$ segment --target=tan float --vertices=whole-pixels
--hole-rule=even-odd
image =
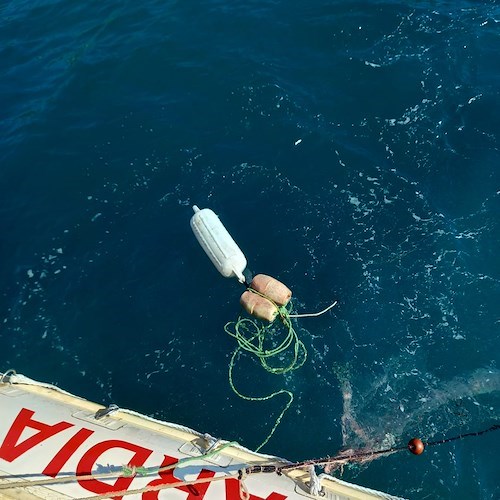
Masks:
[[[259,274],[255,276],[250,284],[250,288],[264,295],[280,306],[284,306],[290,301],[292,294],[291,290],[285,285],[283,283],[272,277],[264,274]]]
[[[276,319],[278,312],[277,306],[267,299],[253,292],[247,290],[241,295],[240,302],[244,309],[251,315],[259,319],[272,322]]]

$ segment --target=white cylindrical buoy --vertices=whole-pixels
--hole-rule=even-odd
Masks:
[[[215,213],[211,210],[207,208],[200,210],[196,205],[193,206],[194,214],[191,219],[190,224],[194,234],[203,249],[217,269],[224,277],[235,277],[242,283],[246,282],[243,273],[247,265],[247,261],[243,253],[238,246]]]

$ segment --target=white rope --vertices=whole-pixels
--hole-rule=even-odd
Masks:
[[[1,377],[0,378],[0,384],[6,383],[8,381],[9,385],[10,384],[12,383],[10,379],[11,377],[16,375],[16,371],[13,369],[10,369],[5,372],[6,373],[1,374],[0,372]]]
[[[325,313],[329,310],[333,308],[337,303],[337,301],[334,301],[333,303],[323,310],[319,312],[315,313],[295,314],[290,314],[289,317],[292,318],[316,317],[317,317]]]
[[[309,465],[307,468],[308,471],[310,476],[309,487],[309,494],[315,496],[321,495],[320,494],[322,490],[321,479],[317,476],[314,465]]]
[[[200,478],[190,481],[182,481],[174,483],[162,483],[152,486],[146,486],[140,489],[128,490],[124,490],[112,492],[112,491],[105,493],[83,498],[80,500],[100,500],[131,495],[140,494],[168,489],[179,488],[185,486],[194,485],[219,481],[224,481],[229,478],[238,478],[234,475],[225,475],[221,476],[217,476],[204,478]]]
[[[239,492],[240,500],[250,500],[251,497],[248,489],[245,483],[245,480],[247,476],[246,472],[243,469],[239,477]]]

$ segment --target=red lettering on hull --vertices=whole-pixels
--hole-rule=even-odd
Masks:
[[[43,471],[43,474],[53,477],[56,477],[68,460],[90,435],[91,435],[95,432],[85,428],[82,428],[73,436],[70,439],[59,451],[49,463]]]
[[[195,486],[191,485],[183,486],[175,488],[188,493],[186,500],[192,500],[203,499],[210,484],[209,482],[205,483],[201,483]],[[180,481],[173,474],[173,469],[158,473],[162,479],[155,480],[146,485],[151,487],[163,484],[176,483]],[[142,498],[145,500],[157,500],[158,498],[159,491],[152,491],[150,492],[143,493]],[[172,464],[176,463],[179,459],[165,455],[161,467],[165,467]],[[203,469],[197,477],[197,479],[206,478],[210,478],[215,476],[215,472],[206,470]]]
[[[133,466],[139,467],[143,466],[148,457],[152,454],[152,450],[121,440],[107,440],[99,443],[87,450],[80,460],[77,466],[77,475],[86,475],[90,474],[99,457],[105,452],[114,448],[120,448],[134,452],[133,456],[127,463]],[[120,477],[111,485],[96,479],[82,481],[78,480],[81,486],[87,490],[98,494],[109,493],[128,489],[134,478],[135,477]],[[113,497],[120,500],[123,497]]]
[[[83,489],[98,494],[104,494],[127,490],[135,477],[119,477],[111,484],[96,479],[80,480],[78,476],[91,474],[98,460],[105,452],[117,448],[131,452],[131,458],[123,462],[138,467],[142,467],[154,451],[124,440],[105,440],[94,445],[85,451],[78,462],[76,473],[78,482]],[[76,425],[65,421],[49,424],[33,419],[34,411],[22,408],[9,429],[0,447],[0,458],[8,462],[13,462],[22,455],[53,436]],[[91,429],[81,428],[70,437],[58,452],[54,454],[42,472],[45,476],[57,477],[64,466],[90,436],[95,433]],[[175,488],[188,494],[185,500],[204,500],[211,483],[207,482],[194,485],[179,486]],[[225,479],[225,500],[240,500],[240,487],[238,479]],[[160,478],[149,482],[148,486],[152,487],[180,482],[173,474],[174,469],[158,473]],[[273,492],[265,498],[250,494],[249,500],[285,500],[289,497]],[[159,491],[143,492],[142,500],[158,500]],[[215,472],[203,469],[195,478],[200,479],[207,479],[215,476]],[[179,461],[175,458],[165,454],[161,467],[165,467]],[[27,428],[38,432],[20,442],[22,434]],[[46,453],[42,453],[42,460],[47,457]],[[116,495],[115,499],[119,500],[123,498]],[[32,474],[38,471],[30,470]]]
[[[32,448],[56,434],[73,426],[73,424],[64,421],[51,425],[37,421],[31,418],[34,414],[34,412],[23,407],[19,413],[9,430],[0,448],[0,457],[6,461],[11,462]],[[19,443],[18,442],[23,432],[27,428],[38,430],[36,434]]]

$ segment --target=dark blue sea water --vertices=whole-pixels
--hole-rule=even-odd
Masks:
[[[500,231],[500,5],[497,1],[211,0],[117,1],[3,0],[0,9],[0,371],[10,368],[98,402],[116,404],[255,447],[263,440],[285,403],[279,398],[260,403],[239,400],[229,388],[227,366],[235,344],[222,328],[239,314],[240,284],[220,277],[198,245],[189,228],[192,204],[214,209],[248,257],[250,271],[272,274],[292,288],[296,311],[320,310],[336,298],[338,306],[323,317],[297,321],[297,329],[310,354],[304,367],[283,378],[265,374],[257,363],[241,358],[234,376],[240,390],[261,396],[284,387],[294,392],[296,400],[264,451],[297,460],[335,453],[343,447],[404,445],[414,434],[428,441],[487,428],[499,419]],[[342,478],[409,498],[500,499],[499,433],[492,433],[430,448],[420,458],[401,452],[363,466],[345,469]]]

